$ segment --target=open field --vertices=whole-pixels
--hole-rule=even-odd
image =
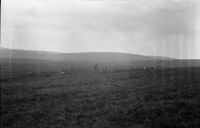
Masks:
[[[78,128],[153,128],[197,128],[200,124],[200,68],[184,68],[162,69],[158,70],[152,69],[137,69],[127,70],[107,71],[103,72],[97,71],[76,71],[66,72],[63,74],[48,72],[46,74],[41,76],[42,72],[31,76],[27,75],[14,79],[10,78],[1,82],[1,120],[3,128]]]

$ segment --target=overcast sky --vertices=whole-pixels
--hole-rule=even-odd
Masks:
[[[72,53],[73,52],[121,52],[138,54],[164,56],[189,59],[190,58],[200,58],[200,0],[2,0],[1,29],[1,47],[22,49],[43,50]]]

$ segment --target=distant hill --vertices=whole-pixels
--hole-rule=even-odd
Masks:
[[[4,58],[23,59],[35,59],[42,60],[61,61],[74,61],[99,62],[108,62],[112,61],[119,62],[127,62],[138,61],[161,60],[159,59],[165,60],[169,60],[172,58],[163,57],[145,56],[133,54],[123,53],[105,52],[96,52],[78,53],[59,53],[55,52],[39,51],[27,50],[9,49],[5,48],[1,48],[0,53],[0,58]]]
[[[79,64],[85,65],[86,64],[93,64],[95,63],[117,67],[126,67],[128,68],[133,67],[133,68],[137,67],[152,66],[157,65],[167,67],[182,67],[189,66],[191,67],[196,66],[200,66],[200,60],[180,60],[166,57],[154,56],[147,56],[132,54],[123,53],[105,52],[98,52],[78,53],[65,53],[49,52],[43,51],[23,50],[1,48],[0,51],[0,58],[5,60],[7,59],[18,60],[22,60],[49,61],[66,63],[68,62],[72,64],[74,63]]]

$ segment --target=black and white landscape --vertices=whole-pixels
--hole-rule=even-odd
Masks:
[[[126,0],[61,0],[19,0],[19,3],[14,0],[3,0],[1,6],[1,32],[0,65],[1,103],[1,127],[4,128],[198,128],[200,125],[200,60],[199,27],[200,19],[199,12],[200,2],[197,0]]]
[[[1,56],[0,60],[1,64],[1,111],[2,127],[67,127],[71,128],[88,127],[95,127],[99,128],[106,127],[179,127],[199,127],[200,70],[200,60],[183,60],[161,57],[145,56],[121,53],[68,53],[64,54],[62,53],[35,51],[3,49],[1,51]]]

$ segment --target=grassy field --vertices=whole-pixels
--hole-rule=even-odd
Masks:
[[[49,72],[44,75],[25,75],[17,79],[8,79],[1,82],[1,124],[3,128],[146,128],[197,128],[200,124],[200,68],[175,68],[173,69],[158,70],[150,69],[141,69],[125,70],[109,72],[89,71],[72,72],[63,74]]]

